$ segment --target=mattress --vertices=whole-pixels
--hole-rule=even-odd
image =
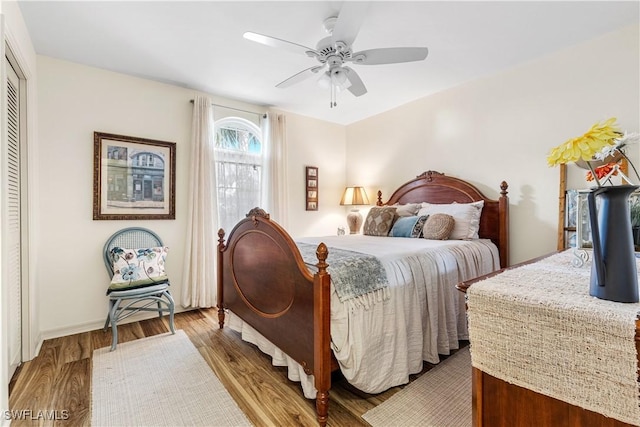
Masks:
[[[323,241],[329,249],[328,269],[331,273],[331,248],[350,250],[374,256],[380,260],[387,275],[388,287],[383,298],[365,306],[340,301],[332,284],[331,295],[331,346],[343,375],[350,384],[367,393],[379,393],[391,387],[408,383],[410,375],[422,371],[423,361],[438,363],[441,355],[447,355],[459,346],[459,340],[468,340],[468,333],[464,294],[454,288],[458,283],[500,269],[498,248],[487,239],[439,241],[423,239],[349,235],[299,238],[295,241],[316,245]],[[301,366],[287,356],[239,318],[230,313],[228,326],[241,333],[243,339],[254,344],[271,356],[275,366],[287,366],[289,380],[301,382],[306,398],[316,398],[313,377],[305,374]]]

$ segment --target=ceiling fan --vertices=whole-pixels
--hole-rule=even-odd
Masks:
[[[320,76],[319,83],[331,89],[330,107],[337,106],[335,98],[336,91],[346,89],[358,98],[368,92],[358,73],[346,64],[374,65],[399,63],[425,60],[428,54],[428,47],[399,47],[371,49],[353,52],[352,45],[358,33],[369,6],[369,2],[345,1],[338,16],[332,16],[324,20],[323,26],[329,35],[318,42],[315,49],[282,39],[252,32],[247,32],[243,35],[246,39],[272,47],[285,49],[297,53],[301,53],[316,60],[319,64],[308,68],[299,72],[277,84],[276,87],[286,88],[314,76]]]

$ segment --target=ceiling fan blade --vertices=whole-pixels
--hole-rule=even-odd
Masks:
[[[345,71],[347,78],[351,84],[348,89],[351,93],[357,97],[366,94],[367,90],[364,84],[357,73],[349,67],[342,67]]]
[[[424,47],[397,47],[395,48],[384,48],[372,49],[353,53],[352,56],[351,61],[358,64],[369,65],[390,64],[425,60],[428,54],[428,48]]]
[[[365,16],[366,16],[370,3],[369,1],[345,1],[341,9],[332,32],[332,42],[335,46],[335,42],[342,42],[348,47],[352,45],[359,31]]]
[[[323,64],[322,66],[317,66],[311,67],[300,72],[295,74],[276,85],[276,87],[280,88],[284,88],[289,87],[295,84],[305,80],[313,76],[317,76],[325,67]]]
[[[296,53],[301,53],[312,57],[318,55],[318,53],[315,49],[302,45],[277,38],[252,32],[246,32],[242,35],[245,39],[276,48],[281,48]]]

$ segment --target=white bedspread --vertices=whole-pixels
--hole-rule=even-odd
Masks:
[[[423,361],[439,363],[439,354],[447,355],[459,346],[458,340],[468,338],[464,295],[454,287],[457,283],[494,271],[500,267],[497,247],[490,240],[458,241],[438,241],[423,239],[380,237],[357,235],[295,239],[298,241],[313,244],[325,243],[329,248],[328,265],[331,273],[331,247],[357,251],[379,257],[388,275],[390,297],[366,308],[341,303],[333,289],[331,297],[331,332],[332,348],[343,374],[350,384],[367,393],[379,393],[391,387],[407,383],[410,375],[422,371]],[[305,375],[301,367],[236,316],[230,315],[229,327],[242,333],[243,339],[253,343],[272,357],[274,366],[289,366],[289,379],[301,382],[306,397],[315,398],[314,377]]]

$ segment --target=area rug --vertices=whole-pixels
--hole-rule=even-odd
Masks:
[[[93,354],[92,385],[92,426],[248,426],[252,425],[183,331],[178,329],[175,335],[168,333],[119,344],[116,350],[111,352],[108,347],[95,350]]]
[[[409,426],[442,427],[464,427],[472,425],[472,403],[471,360],[469,351],[467,347],[459,350],[382,403],[364,414],[363,418],[374,427]]]

